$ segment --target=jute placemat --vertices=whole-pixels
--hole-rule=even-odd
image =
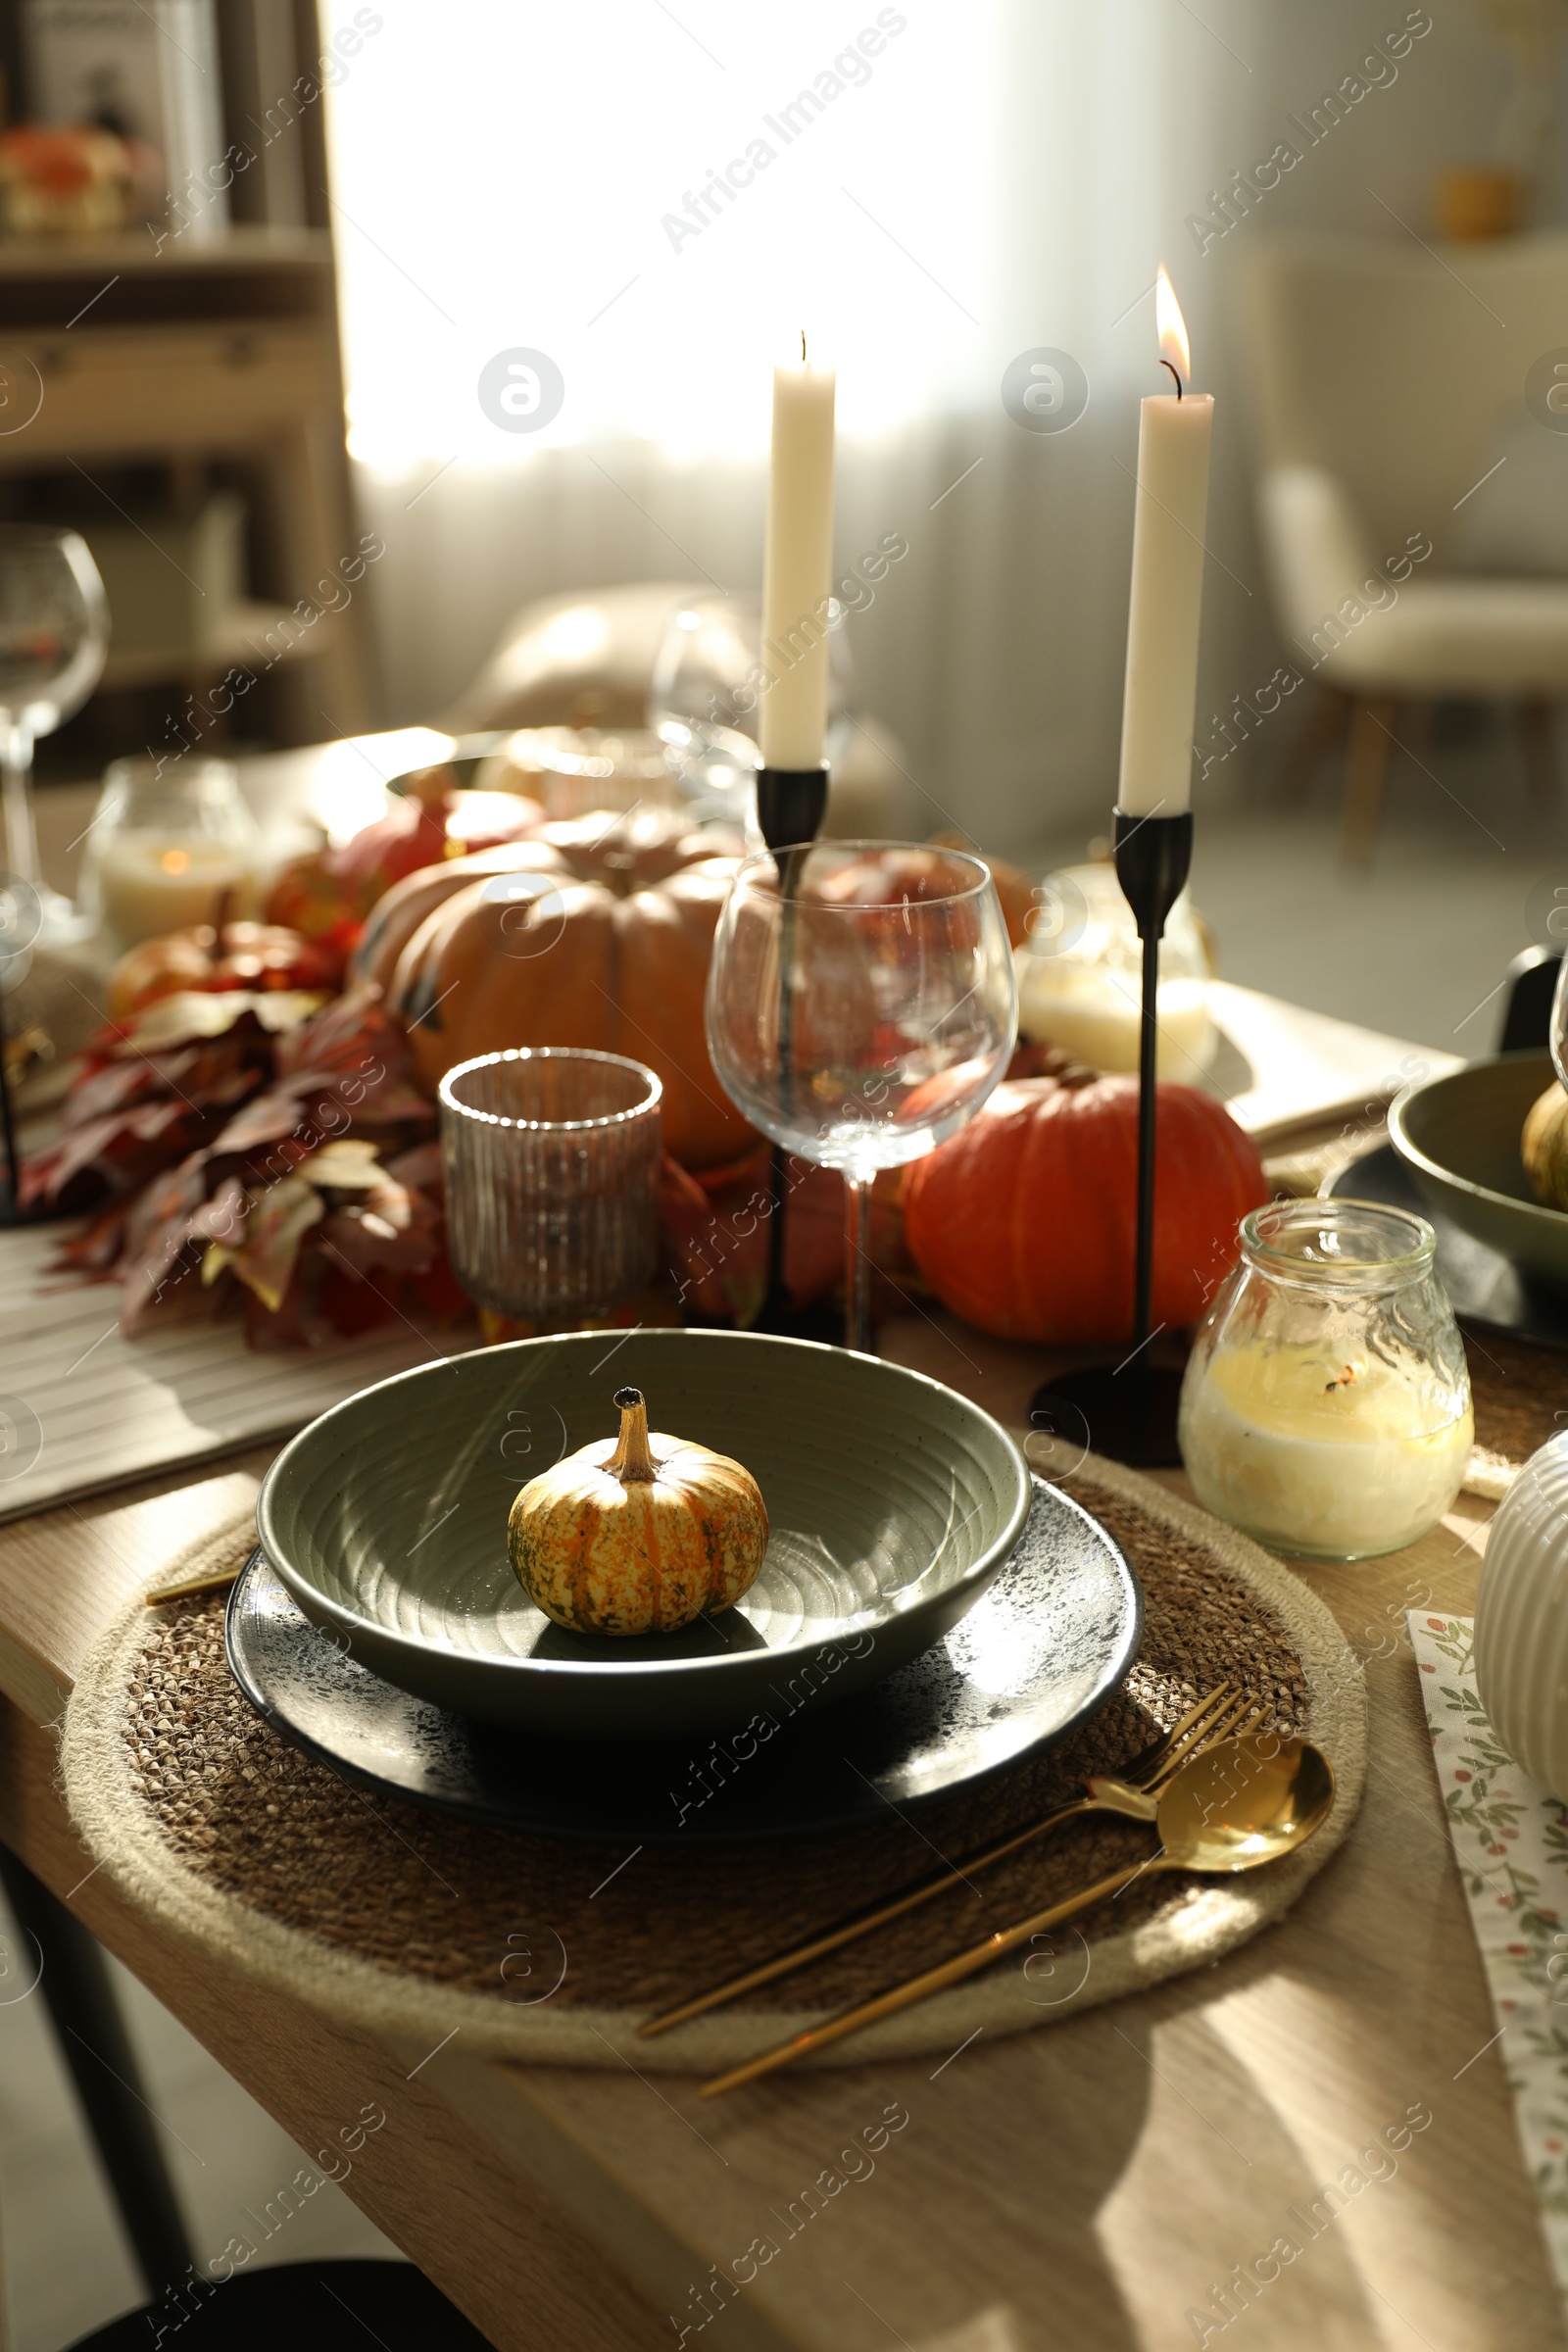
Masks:
[[[1124,1864],[1130,1872],[1155,1848],[1149,1827],[1089,1816],[860,1944],[663,2038],[632,2042],[641,2016],[740,1968],[1076,1793],[1086,1772],[1117,1770],[1219,1679],[1236,1678],[1259,1703],[1262,1728],[1307,1733],[1330,1754],[1340,1785],[1332,1818],[1299,1854],[1231,1883],[1148,1875],[1024,1960],[1012,1960],[825,2053],[826,2064],[953,2047],[977,2029],[1016,2033],[1213,1960],[1281,1916],[1345,1837],[1359,1801],[1365,1761],[1365,1698],[1360,1670],[1325,1606],[1280,1562],[1151,1481],[1091,1456],[1069,1483],[1122,1543],[1145,1586],[1146,1639],[1130,1679],[1086,1727],[976,1790],[861,1832],[746,1845],[613,1848],[497,1832],[357,1791],[289,1744],[252,1712],[225,1671],[221,1597],[124,1612],[87,1661],[65,1717],[62,1771],[70,1808],[95,1858],[157,1921],[221,1959],[346,2019],[432,2046],[461,2030],[464,2049],[566,2066],[620,2064],[627,2050],[643,2070],[703,2071],[731,2062]],[[176,1565],[183,1574],[240,1554],[252,1539],[248,1519],[211,1536]]]

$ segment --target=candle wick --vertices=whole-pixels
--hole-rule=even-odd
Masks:
[[[1173,363],[1161,357],[1160,364],[1170,371],[1176,384],[1176,397],[1179,403],[1183,396],[1183,386],[1181,377]]]
[[[806,332],[803,328],[801,332],[801,344],[802,362],[803,368],[807,363],[807,339]]]

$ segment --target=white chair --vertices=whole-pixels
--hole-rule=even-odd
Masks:
[[[1251,381],[1260,526],[1278,618],[1296,668],[1328,689],[1295,764],[1309,771],[1348,722],[1342,846],[1351,858],[1370,857],[1402,705],[1426,706],[1443,695],[1507,699],[1521,708],[1533,789],[1552,790],[1551,703],[1568,692],[1568,576],[1489,576],[1459,569],[1490,467],[1539,467],[1568,489],[1568,439],[1528,420],[1525,376],[1543,355],[1568,344],[1568,234],[1553,233],[1487,245],[1425,249],[1407,237],[1349,239],[1309,234],[1255,241],[1241,254],[1246,344]],[[1568,500],[1562,500],[1562,573],[1568,575]]]

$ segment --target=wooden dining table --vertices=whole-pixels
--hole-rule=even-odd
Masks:
[[[269,1446],[48,1508],[0,1528],[0,1836],[309,2152],[370,2100],[388,2119],[357,2155],[346,2191],[504,2352],[651,2352],[697,2339],[760,2352],[1160,2352],[1235,2338],[1257,2351],[1372,2352],[1376,2346],[1507,2352],[1561,2342],[1562,2317],[1515,2131],[1497,2032],[1440,1799],[1404,1611],[1470,1612],[1492,1506],[1466,1494],[1424,1539],[1392,1557],[1353,1566],[1297,1565],[1364,1662],[1371,1723],[1366,1794],[1348,1840],[1282,1921],[1216,1964],[1117,2002],[930,2056],[786,2075],[704,2103],[692,2078],[644,2075],[628,2053],[591,2071],[496,2063],[466,2052],[461,2035],[431,2052],[347,2029],[156,1930],[83,1851],[56,1788],[56,1727],[80,1660],[104,1624],[161,1562],[254,1496]],[[1342,1120],[1357,1099],[1389,1092],[1412,1048],[1235,990],[1223,1018],[1275,1136]],[[881,1352],[945,1380],[1016,1428],[1059,1355],[992,1340],[913,1301],[881,1325]],[[1224,2325],[1210,2294],[1258,2258],[1359,2154],[1417,2112],[1428,2117],[1401,2153]],[[908,2120],[718,2314],[706,2288],[895,2106]],[[929,1860],[911,1825],[910,1876]]]

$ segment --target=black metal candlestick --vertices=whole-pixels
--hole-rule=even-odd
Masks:
[[[1081,1439],[1077,1420],[1087,1423],[1088,1443],[1100,1453],[1140,1466],[1174,1465],[1181,1460],[1175,1432],[1181,1374],[1150,1362],[1156,1168],[1158,951],[1167,917],[1189,875],[1193,842],[1193,814],[1132,816],[1118,808],[1114,813],[1114,858],[1118,877],[1142,942],[1139,1129],[1133,1350],[1118,1366],[1090,1369],[1050,1383],[1031,1400],[1031,1425],[1067,1440]]]
[[[767,848],[775,854],[815,840],[825,812],[829,783],[826,765],[801,770],[762,767],[758,771],[756,789],[758,822]],[[756,1329],[778,1330],[788,1319],[788,1298],[785,1277],[785,1230],[788,1153],[785,1147],[775,1142],[771,1150],[769,1241],[766,1290]],[[788,911],[794,895],[797,860],[785,858],[780,867],[780,886],[786,911],[781,931],[780,989],[780,1051],[782,1067],[788,1073],[793,1044],[793,994],[790,969],[793,959],[793,926]]]
[[[825,763],[803,771],[762,766],[757,773],[756,794],[758,822],[767,848],[773,852],[814,840],[825,813],[829,776]]]

